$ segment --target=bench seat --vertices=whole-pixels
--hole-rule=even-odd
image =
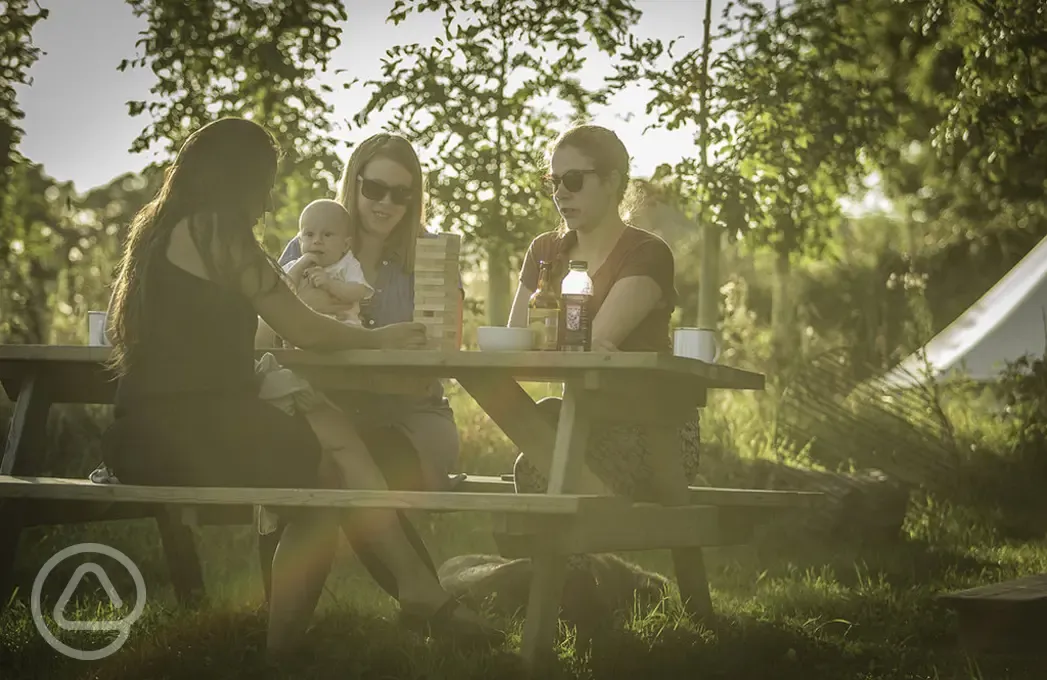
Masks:
[[[497,493],[470,491],[425,492],[377,490],[301,489],[267,489],[247,488],[150,486],[119,484],[97,484],[89,480],[51,477],[25,477],[0,475],[0,497],[21,499],[149,503],[171,505],[264,505],[278,507],[309,507],[354,508],[448,511],[477,511],[559,515],[574,514],[585,506],[620,505],[627,502],[619,498],[600,496]]]

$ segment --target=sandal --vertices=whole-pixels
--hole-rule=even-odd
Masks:
[[[505,642],[505,632],[500,630],[478,618],[476,622],[454,617],[455,612],[464,605],[457,597],[451,597],[434,612],[426,614],[401,606],[399,618],[401,624],[411,630],[430,637],[442,637],[486,643],[493,646]]]

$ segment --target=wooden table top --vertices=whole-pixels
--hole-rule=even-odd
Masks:
[[[319,368],[348,369],[409,374],[414,377],[452,378],[465,373],[488,372],[508,374],[517,379],[561,381],[594,372],[656,377],[671,377],[709,389],[763,390],[765,381],[762,374],[718,364],[712,364],[693,359],[652,352],[562,352],[518,351],[500,352],[412,350],[352,350],[324,353],[299,350],[269,350],[284,367],[315,370]],[[109,347],[42,345],[0,345],[0,379],[43,364],[49,369],[101,368],[111,355]]]

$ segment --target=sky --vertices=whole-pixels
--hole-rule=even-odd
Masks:
[[[137,33],[145,27],[123,0],[38,0],[52,14],[37,25],[33,40],[44,52],[29,73],[33,84],[19,89],[19,103],[26,114],[21,152],[59,181],[73,181],[78,192],[102,185],[124,172],[140,170],[155,159],[147,153],[130,154],[130,143],[149,122],[143,115],[132,119],[127,112],[126,101],[147,98],[154,79],[149,69],[115,70],[122,59],[135,57]],[[334,52],[330,69],[348,69],[347,75],[362,81],[380,76],[380,55],[396,44],[413,42],[430,43],[442,28],[437,14],[428,13],[395,27],[384,22],[393,0],[346,0],[349,19],[344,26],[341,46]],[[655,120],[643,113],[646,98],[638,87],[617,97],[607,108],[593,110],[593,121],[616,130],[633,157],[633,176],[648,176],[659,163],[674,162],[695,152],[692,132],[644,129]],[[700,46],[705,0],[637,0],[636,5],[644,14],[633,32],[637,37],[680,38],[681,51]],[[349,131],[343,123],[361,109],[368,96],[363,86],[345,90],[339,87],[330,95],[335,112],[335,134],[350,144],[380,130],[380,122],[366,129]],[[582,74],[583,83],[594,84],[611,72],[610,60],[594,51]],[[713,28],[718,25],[726,0],[713,0]]]

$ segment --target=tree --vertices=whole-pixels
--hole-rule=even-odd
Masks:
[[[155,193],[159,185],[160,173],[126,174],[81,196],[75,193],[71,182],[55,182],[39,164],[23,161],[13,169],[9,190],[2,198],[6,215],[4,252],[0,254],[0,338],[7,342],[28,343],[80,342],[86,334],[86,311],[106,308],[108,301],[109,276],[118,257],[123,235],[133,216]]]
[[[555,118],[547,109],[547,97],[558,96],[573,107],[575,116],[582,116],[590,105],[606,101],[607,89],[584,89],[577,79],[587,38],[606,53],[614,52],[640,14],[627,0],[597,0],[577,6],[546,0],[517,1],[502,0],[397,0],[388,19],[398,25],[412,13],[442,12],[444,32],[432,47],[413,44],[394,46],[383,60],[382,78],[366,83],[375,90],[355,121],[360,126],[377,112],[390,111],[394,114],[386,127],[408,135],[438,159],[426,175],[435,218],[444,228],[462,231],[473,254],[482,253],[486,258],[488,273],[487,318],[492,325],[504,325],[508,316],[511,263],[519,259],[531,237],[555,224],[550,200],[541,197],[544,152],[555,135]]]
[[[41,282],[32,266],[25,245],[33,233],[33,211],[25,202],[32,201],[38,211],[44,201],[44,182],[34,182],[34,168],[17,152],[23,131],[18,122],[25,116],[17,102],[16,86],[30,84],[27,71],[40,55],[40,49],[32,43],[32,31],[37,22],[47,17],[47,11],[36,6],[36,11],[31,13],[29,0],[0,0],[0,339],[13,342],[29,342],[45,337],[45,320],[38,314],[46,311],[46,298],[40,306],[34,307]]]
[[[1047,20],[1040,2],[1017,0],[989,3],[972,0],[950,3],[926,1],[893,4],[892,11],[880,11],[870,45],[884,66],[895,74],[897,90],[907,98],[910,112],[879,164],[887,193],[909,214],[913,234],[940,244],[945,240],[967,240],[975,247],[987,241],[998,228],[1036,231],[1047,227],[1047,203],[1044,198],[1047,164],[1042,163],[1047,151],[1047,78],[1043,72],[1047,66]]]
[[[773,325],[781,346],[787,346],[792,322],[788,287],[792,259],[799,253],[819,254],[841,217],[840,198],[851,192],[870,169],[868,161],[895,123],[894,93],[861,48],[863,40],[848,18],[847,8],[825,0],[801,0],[790,7],[767,10],[761,3],[745,0],[727,8],[717,40],[726,44],[709,70],[708,126],[703,125],[700,97],[705,85],[696,50],[672,60],[672,47],[655,40],[633,45],[623,64],[621,79],[647,78],[654,92],[647,108],[670,128],[691,127],[710,150],[710,159],[688,159],[671,169],[679,191],[690,194],[704,220],[715,220],[730,238],[740,238],[750,248],[771,249],[777,256]],[[657,65],[667,57],[672,61],[668,69]]]
[[[30,12],[30,0],[0,0],[0,197],[4,194],[10,181],[13,168],[20,160],[16,149],[21,139],[22,131],[18,123],[24,116],[17,103],[16,85],[29,84],[28,70],[40,55],[40,49],[32,43],[32,31],[38,21],[45,19],[49,12],[36,5],[37,12]],[[4,216],[0,212],[0,221]]]
[[[981,181],[982,193],[991,194],[1001,185],[1024,189],[1025,198],[1042,198],[1047,171],[1044,161],[1047,156],[1047,14],[1041,0],[963,0],[949,3],[929,0],[915,5],[914,31],[925,37],[915,63],[922,65],[910,70],[913,95],[936,110],[940,118],[932,129],[931,141],[940,158],[955,169],[965,164]],[[943,73],[940,64],[951,67]]]
[[[155,147],[170,157],[192,130],[223,116],[236,115],[262,122],[275,134],[285,154],[274,195],[278,224],[295,224],[300,209],[311,200],[330,193],[341,164],[334,152],[335,142],[328,132],[332,107],[323,97],[333,89],[328,85],[311,86],[310,81],[328,68],[331,53],[340,43],[340,23],[348,19],[342,0],[273,0],[265,4],[250,0],[128,0],[135,14],[149,22],[138,43],[141,53],[136,58],[122,61],[118,68],[149,68],[157,75],[157,83],[151,88],[152,100],[127,102],[131,116],[149,115],[151,121],[130,147],[133,152],[143,152]]]

